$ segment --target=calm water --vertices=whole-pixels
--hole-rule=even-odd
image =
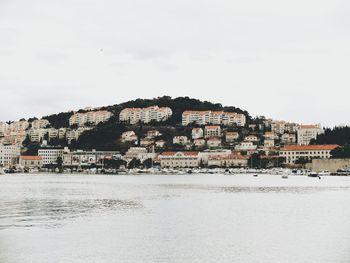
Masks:
[[[279,176],[263,176],[255,177],[248,175],[233,176],[215,175],[159,176],[152,175],[128,176],[76,175],[59,176],[55,175],[13,175],[0,177],[0,263],[97,262],[256,262],[262,263],[285,262],[297,263],[302,262],[328,263],[350,262],[350,178],[342,177],[327,177],[322,180],[304,177],[291,177],[282,180]]]

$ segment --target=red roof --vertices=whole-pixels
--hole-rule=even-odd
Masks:
[[[333,150],[340,146],[335,144],[334,144],[331,144],[327,145],[293,145],[287,146],[283,148],[280,149],[280,151],[308,151],[329,150]]]
[[[29,161],[38,160],[42,160],[42,156],[20,156],[20,159],[23,160],[31,160]]]
[[[197,156],[198,154],[198,152],[194,151],[186,151],[182,152],[164,152],[160,155],[163,156],[174,156],[178,153],[181,153],[187,156]]]

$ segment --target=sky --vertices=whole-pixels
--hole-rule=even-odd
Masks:
[[[292,1],[270,0],[178,0],[174,1],[164,0],[30,0],[0,0],[0,120],[5,121],[44,115],[83,108],[110,105],[138,98],[152,98],[164,95],[176,96],[187,96],[241,108],[250,112],[252,116],[262,115],[278,120],[284,120],[302,123],[320,123],[325,126],[350,124],[349,116],[350,110],[349,96],[350,78],[350,2],[343,0],[296,0]]]

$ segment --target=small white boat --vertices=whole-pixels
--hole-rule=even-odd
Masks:
[[[0,169],[0,175],[5,175],[5,171],[1,168]]]
[[[288,175],[286,174],[285,174],[280,177],[283,179],[288,179]]]

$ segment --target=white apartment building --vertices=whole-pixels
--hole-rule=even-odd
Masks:
[[[246,123],[246,117],[244,114],[228,112],[220,111],[184,111],[182,115],[182,125],[186,126],[187,125],[191,123],[195,123],[200,125],[213,124],[217,124],[232,125],[236,124],[238,126],[244,126]]]
[[[14,165],[18,163],[18,161],[20,154],[20,146],[18,145],[6,145],[0,144],[0,164],[1,166],[5,166]]]
[[[9,125],[5,122],[0,122],[0,133],[3,134],[9,129]]]
[[[324,130],[322,129],[320,124],[316,124],[318,125],[301,125],[299,129],[297,130],[298,144],[301,145],[309,145],[310,141],[317,138],[317,136],[324,133]]]
[[[205,138],[214,137],[221,137],[222,133],[221,135],[221,127],[218,125],[208,125],[206,126],[205,127]]]
[[[271,131],[276,134],[283,134],[285,132],[286,126],[286,122],[284,121],[273,121],[271,124]]]
[[[7,131],[0,140],[0,144],[1,143],[5,145],[22,145],[23,141],[26,139],[27,135],[26,131],[20,131],[16,132],[12,131]]]
[[[59,130],[54,128],[50,128],[49,130],[48,128],[48,138],[49,140],[58,138],[59,134]]]
[[[33,142],[41,142],[48,133],[48,130],[46,129],[30,129],[29,134],[30,140]]]
[[[35,120],[31,122],[31,125],[32,129],[40,129],[45,128],[51,123],[48,120],[44,119],[38,119],[40,120]]]
[[[67,129],[66,132],[66,141],[67,139],[68,143],[71,143],[72,140],[78,140],[81,135],[86,131],[92,130],[94,128],[90,127],[80,127],[77,129]]]
[[[16,131],[14,132],[21,131],[25,131],[29,126],[29,122],[25,120],[22,120],[20,121],[11,122],[13,123],[9,124],[8,129],[11,131]]]
[[[77,126],[82,127],[88,124],[96,125],[102,122],[108,121],[111,117],[112,113],[108,111],[90,111],[83,113],[79,113],[79,112],[72,115],[69,120],[69,124],[70,126],[75,125],[79,125]]]
[[[122,121],[128,122],[131,124],[135,124],[140,122],[144,123],[148,123],[152,121],[159,122],[168,120],[172,115],[172,110],[168,107],[149,106],[151,107],[143,108],[126,108],[121,111],[119,116],[119,120]]]
[[[69,150],[66,146],[65,148],[42,148],[38,150],[38,156],[41,156],[43,165],[56,164],[57,164],[57,160],[60,156],[63,160],[63,154],[69,152]]]
[[[339,146],[337,145],[291,145],[283,148],[279,150],[279,155],[286,158],[286,163],[289,164],[294,164],[298,159],[302,158],[310,160],[316,158],[327,159],[331,157],[331,151],[337,148]]]
[[[163,153],[159,155],[160,162],[162,168],[194,168],[199,167],[200,163],[199,155],[198,152],[163,152]]]
[[[63,139],[67,137],[66,136],[67,128],[59,128],[58,131],[58,137],[59,139]]]

